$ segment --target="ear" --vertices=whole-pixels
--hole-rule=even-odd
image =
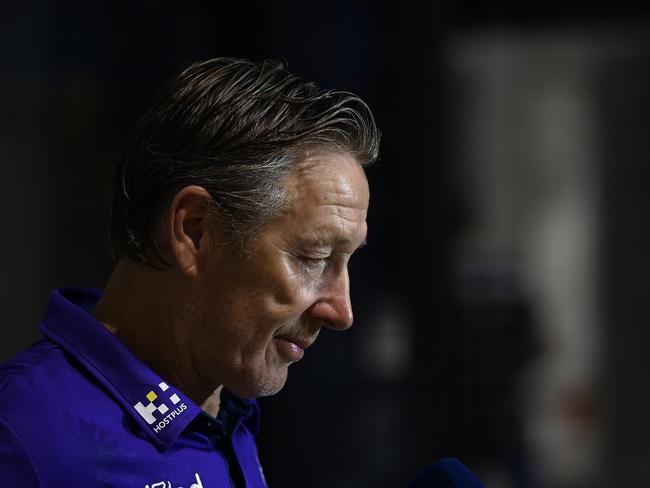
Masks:
[[[208,210],[212,200],[210,194],[203,188],[199,186],[187,186],[180,190],[174,198],[169,209],[169,249],[182,274],[192,277],[197,276],[200,253],[205,250],[209,237],[208,228],[211,222]]]

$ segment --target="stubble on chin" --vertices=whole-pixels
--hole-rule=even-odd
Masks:
[[[276,354],[271,353],[270,355],[262,356],[258,362],[256,367],[245,370],[245,387],[248,392],[246,396],[249,398],[266,397],[277,394],[286,384],[290,364],[282,361]],[[268,353],[273,351],[267,348]],[[251,366],[256,363],[254,361]]]
[[[269,378],[265,380],[262,378],[258,378],[254,383],[253,389],[254,393],[253,397],[266,397],[271,396],[276,394],[285,386],[287,378],[286,371],[282,378]]]

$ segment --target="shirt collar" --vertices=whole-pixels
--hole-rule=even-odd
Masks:
[[[194,402],[168,382],[158,376],[145,365],[120,341],[114,336],[98,321],[89,312],[101,295],[100,290],[64,289],[55,291],[51,294],[44,318],[41,323],[41,330],[46,336],[79,361],[96,379],[133,420],[149,440],[161,450],[167,450],[187,426],[202,410]]]
[[[233,432],[243,423],[256,435],[259,427],[258,420],[258,407],[255,401],[240,398],[224,388],[221,393],[221,400],[218,415],[214,417],[206,412],[203,412],[192,421],[189,428],[192,428],[210,436],[215,435],[223,440],[227,440],[231,438]]]
[[[256,402],[239,398],[228,390],[224,388],[221,394],[221,403],[218,417],[224,427],[226,434],[230,435],[240,426],[242,422],[247,424],[257,435],[258,426],[255,421],[258,417],[257,415]]]

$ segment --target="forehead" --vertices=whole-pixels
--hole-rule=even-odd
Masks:
[[[349,155],[329,152],[316,152],[307,156],[295,169],[287,180],[287,187],[291,195],[291,200],[288,209],[281,222],[290,231],[299,232],[302,237],[310,239],[324,239],[363,240],[365,236],[365,222],[369,200],[368,184],[363,169],[354,158]]]
[[[351,155],[323,150],[318,151],[314,150],[308,153],[296,166],[287,181],[287,186],[292,193],[293,199],[311,200],[315,203],[322,205],[333,204],[367,209],[369,196],[367,181],[363,168]]]

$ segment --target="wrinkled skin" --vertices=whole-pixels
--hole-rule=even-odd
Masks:
[[[221,383],[239,396],[250,398],[274,394],[286,383],[288,366],[302,357],[304,350],[315,341],[322,326],[343,331],[351,326],[353,318],[349,293],[348,261],[353,252],[364,243],[367,231],[366,218],[369,200],[368,184],[363,169],[351,156],[322,151],[311,154],[289,177],[287,183],[293,195],[288,211],[270,223],[250,244],[247,255],[235,255],[223,246],[211,245],[199,264],[202,270],[194,281],[193,288],[184,311],[174,325],[175,344],[190,361],[194,371],[205,383],[214,386]],[[210,237],[212,243],[219,242],[217,235]]]

